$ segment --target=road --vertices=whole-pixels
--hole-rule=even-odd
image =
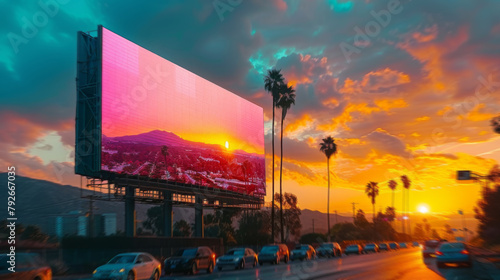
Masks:
[[[368,279],[372,280],[379,279],[387,280],[394,279],[424,279],[428,280],[439,279],[467,280],[475,279],[473,268],[455,267],[437,268],[434,259],[422,259],[420,248],[410,248],[396,251],[380,253],[376,254],[345,256],[341,258],[329,259],[319,259],[314,261],[304,262],[291,262],[287,264],[273,265],[266,265],[252,269],[246,269],[242,271],[224,270],[221,272],[216,271],[212,274],[208,274],[204,271],[194,276],[188,276],[180,274],[167,277],[162,277],[162,280],[187,279],[198,279],[202,280],[215,279],[247,280],[260,279],[264,280],[269,279],[295,280],[310,279],[326,280],[335,279]]]

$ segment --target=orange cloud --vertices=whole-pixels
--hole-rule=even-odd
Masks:
[[[410,78],[407,74],[386,68],[381,70],[376,71],[372,71],[364,75],[361,81],[352,80],[348,77],[344,82],[344,86],[338,92],[349,94],[378,91],[386,89],[405,84],[410,82]]]

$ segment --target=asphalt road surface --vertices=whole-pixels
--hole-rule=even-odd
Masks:
[[[383,280],[400,279],[430,280],[435,279],[468,280],[481,278],[474,275],[474,267],[457,267],[451,266],[444,268],[437,268],[434,259],[422,259],[420,248],[411,248],[395,251],[374,254],[343,256],[342,258],[326,259],[320,259],[312,261],[282,263],[279,265],[265,265],[254,268],[249,268],[242,270],[224,270],[221,272],[215,271],[211,275],[203,271],[194,276],[179,274],[161,278],[162,280],[185,279],[198,279],[202,280],[215,279],[247,280],[254,279],[270,280],[279,279],[285,280],[306,279],[330,280],[331,279],[368,279],[372,280],[379,279]]]

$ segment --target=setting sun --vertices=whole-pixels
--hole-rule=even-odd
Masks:
[[[227,149],[229,149],[229,144],[227,140],[225,143],[226,150]]]
[[[429,207],[426,205],[419,205],[418,208],[418,212],[422,213],[423,214],[428,213],[429,211]]]

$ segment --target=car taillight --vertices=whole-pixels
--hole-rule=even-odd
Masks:
[[[459,252],[462,254],[464,254],[468,255],[469,253],[469,251],[465,249]]]
[[[436,251],[436,255],[439,255],[440,256],[444,254],[440,251]]]
[[[212,254],[212,258],[215,259],[216,255],[214,254]]]

